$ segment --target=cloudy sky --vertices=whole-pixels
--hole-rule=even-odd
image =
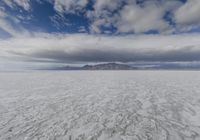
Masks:
[[[36,68],[43,67],[73,64],[79,65],[84,64],[110,62],[117,62],[133,64],[145,64],[145,65],[173,63],[174,64],[200,64],[200,0],[0,0],[0,69]]]

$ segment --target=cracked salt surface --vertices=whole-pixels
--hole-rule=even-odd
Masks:
[[[0,140],[200,140],[200,72],[194,71],[101,71],[70,71],[56,72],[44,71],[42,72],[5,72],[0,73]]]

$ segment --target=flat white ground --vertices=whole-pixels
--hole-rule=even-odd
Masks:
[[[200,140],[200,72],[190,71],[73,71],[65,71],[55,72],[43,71],[41,72],[4,72],[0,73],[0,140],[112,140]]]

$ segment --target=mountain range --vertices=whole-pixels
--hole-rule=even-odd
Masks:
[[[68,66],[58,67],[48,68],[44,70],[198,70],[200,69],[200,65],[196,65],[190,66],[185,65],[169,64],[162,65],[148,66],[132,65],[117,63],[105,63],[101,64],[88,65],[80,66]]]
[[[80,67],[76,66],[78,67],[68,66],[63,67],[49,68],[52,70],[134,70],[138,68],[136,68],[125,64],[111,63],[105,63],[103,64],[90,65],[78,66]]]

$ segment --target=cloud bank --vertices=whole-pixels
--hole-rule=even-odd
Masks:
[[[113,36],[81,34],[68,35],[64,34],[53,34],[35,33],[33,36],[27,37],[12,38],[8,40],[1,40],[0,43],[1,49],[0,56],[5,59],[12,60],[28,62],[32,63],[36,62],[49,63],[63,63],[67,64],[72,63],[80,63],[85,64],[85,63],[108,62],[120,62],[124,63],[135,62],[187,62],[200,61],[200,35],[196,34],[172,35],[142,35],[136,36],[132,35],[122,36]]]

